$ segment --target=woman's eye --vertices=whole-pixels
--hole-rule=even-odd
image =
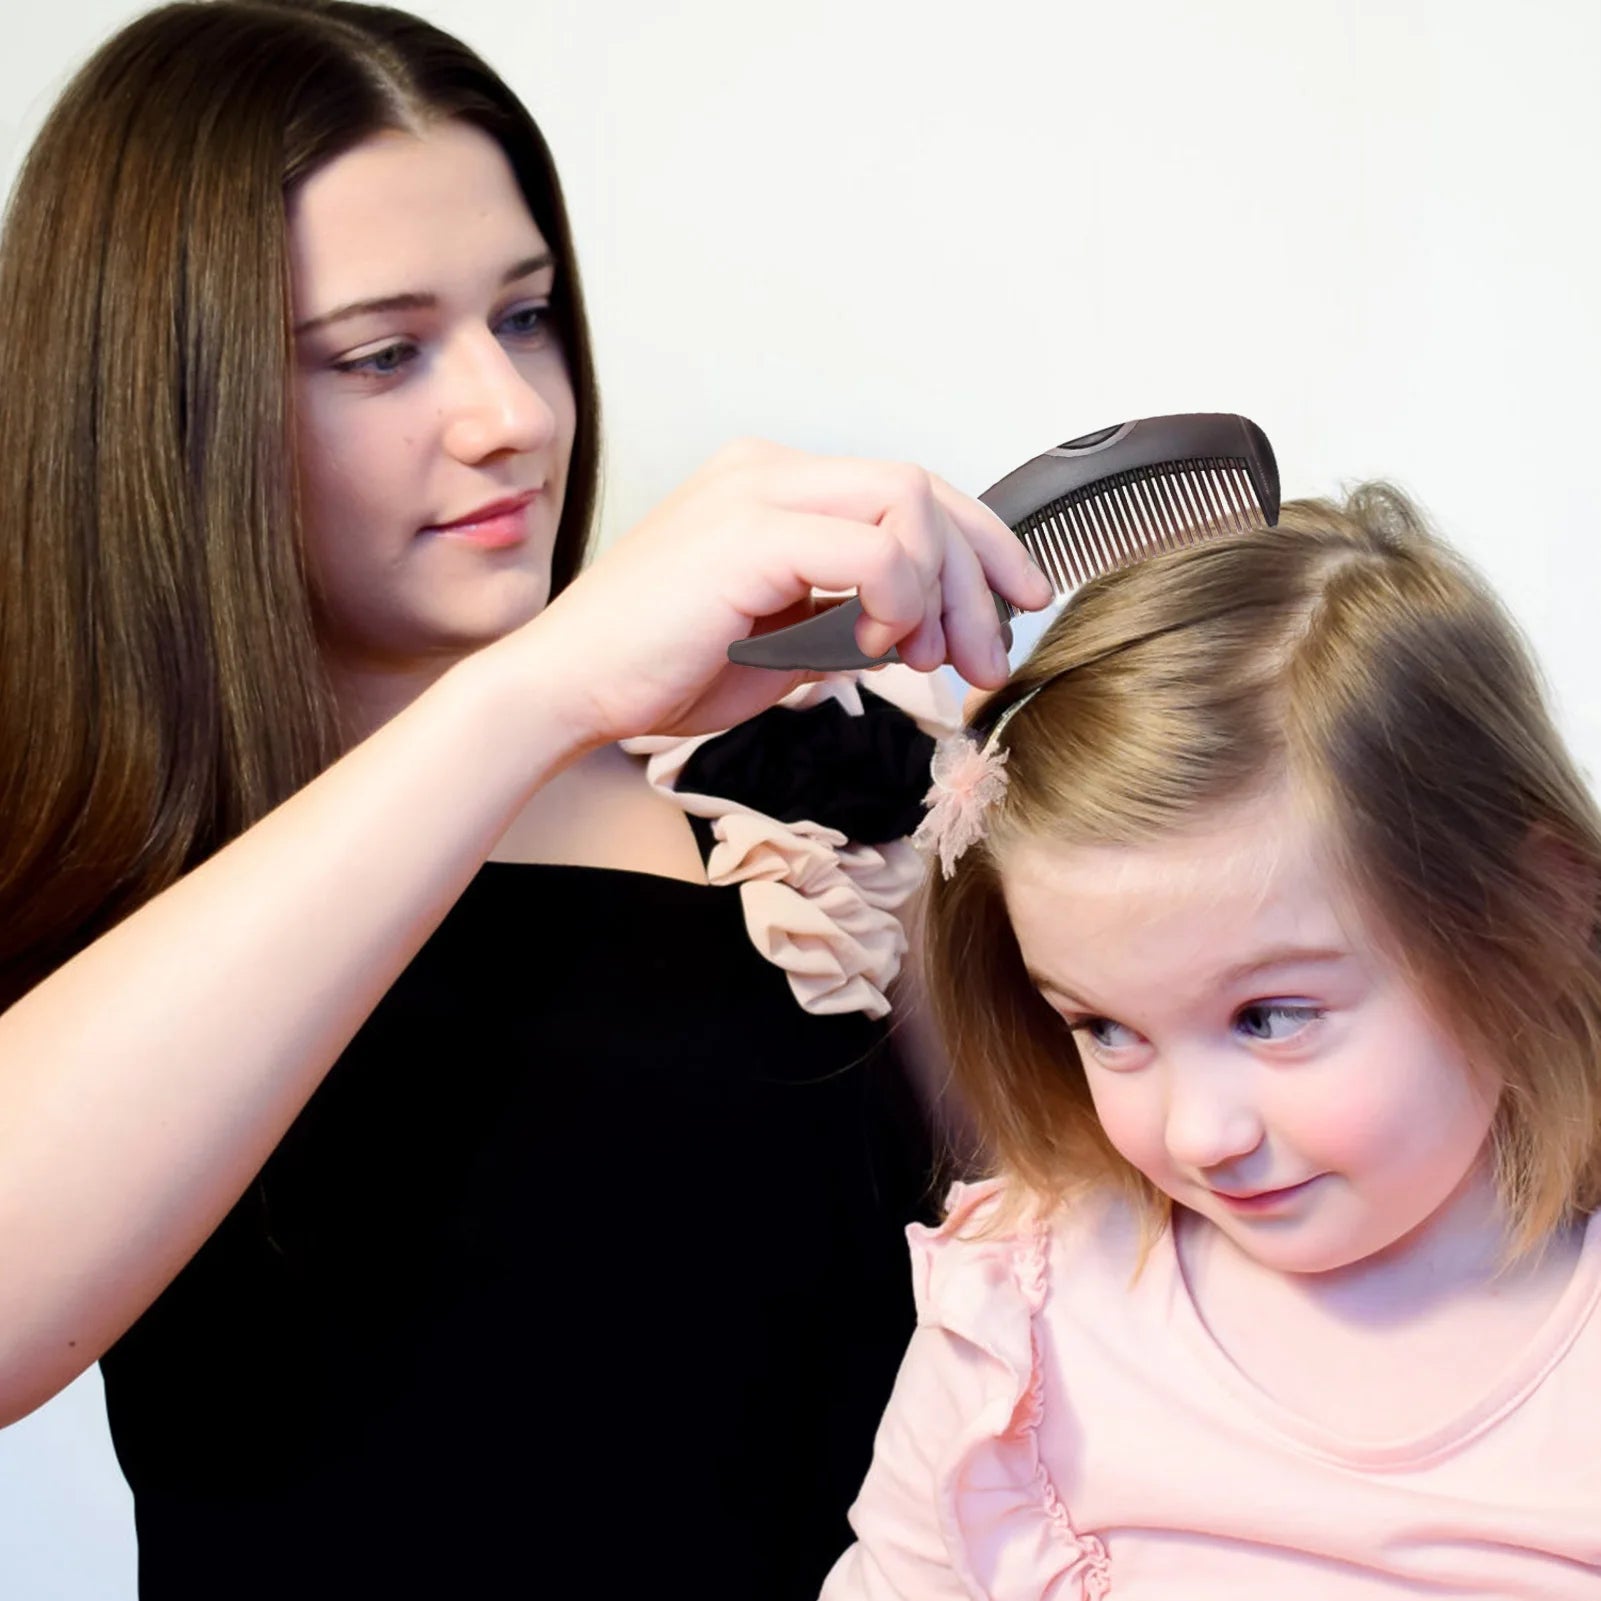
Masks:
[[[1322,1014],[1318,1008],[1305,1003],[1263,1002],[1243,1007],[1236,1017],[1235,1026],[1240,1033],[1251,1039],[1266,1041],[1278,1041],[1292,1037],[1317,1020]]]
[[[337,371],[380,377],[394,376],[417,355],[416,347],[406,342],[397,341],[376,351],[338,361],[333,364]]]
[[[526,343],[541,343],[551,334],[551,329],[549,320],[550,308],[548,303],[537,303],[513,309],[502,318],[499,327],[501,332]]]

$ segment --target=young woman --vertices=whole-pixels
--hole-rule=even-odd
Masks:
[[[1395,492],[1370,486],[1345,504],[1287,504],[1278,529],[1162,557],[1086,586],[1063,611],[1012,685],[984,705],[963,760],[946,757],[926,833],[946,858],[930,902],[930,971],[961,1083],[1003,1163],[1001,1178],[957,1193],[943,1228],[913,1240],[919,1320],[853,1521],[861,1539],[832,1573],[824,1596],[1024,1601],[1463,1596],[1590,1597],[1601,1576],[1601,1471],[1591,1414],[1601,1362],[1601,950],[1597,936],[1601,822],[1542,702],[1537,675],[1502,609]]]
[[[728,667],[728,642],[805,607],[812,588],[860,588],[863,644],[994,685],[1005,675],[986,586],[1039,605],[1047,587],[984,509],[913,468],[733,446],[576,579],[593,501],[599,424],[577,271],[553,165],[527,111],[469,50],[405,12],[309,0],[218,0],[154,10],[109,41],[62,95],[16,184],[0,259],[0,416],[0,1166],[0,1419],[18,1418],[103,1354],[114,1441],[135,1493],[144,1597],[628,1593],[686,1573],[698,1596],[806,1594],[846,1537],[841,1515],[906,1323],[880,1259],[922,1181],[878,1023],[895,960],[893,832],[851,846],[828,817],[779,819],[747,798],[672,797],[617,740],[720,731],[768,707],[797,680]],[[794,938],[746,880],[811,908]],[[798,1220],[783,1261],[757,1246],[775,1212]]]

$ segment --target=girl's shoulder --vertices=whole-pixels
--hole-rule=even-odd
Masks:
[[[851,1517],[864,1545],[880,1548],[876,1560],[893,1563],[908,1548],[936,1544],[970,1595],[1051,1596],[1093,1601],[1109,1592],[1107,1549],[1096,1536],[1079,1530],[1052,1477],[1041,1442],[1047,1427],[1046,1328],[1064,1294],[1076,1303],[1085,1293],[1079,1278],[1087,1263],[1094,1278],[1115,1271],[1124,1287],[1138,1259],[1139,1228],[1130,1208],[1114,1195],[1097,1192],[1044,1208],[1000,1179],[954,1186],[942,1225],[909,1228],[919,1328],[878,1442],[874,1470]],[[907,1541],[905,1527],[931,1516],[938,1532]],[[921,1569],[895,1593],[923,1594]],[[992,1584],[999,1565],[1010,1574],[1004,1592]],[[1087,1292],[1105,1307],[1118,1304],[1102,1290]],[[897,1499],[896,1484],[915,1486],[908,1498]],[[841,1585],[850,1575],[852,1557],[842,1564]]]
[[[1003,1326],[1012,1329],[1004,1343],[1031,1342],[1030,1325],[1043,1311],[1080,1298],[1104,1306],[1107,1293],[1126,1294],[1143,1263],[1140,1219],[1128,1200],[1106,1189],[1085,1190],[1053,1204],[1044,1204],[1003,1177],[952,1186],[944,1219],[936,1228],[913,1224],[907,1231],[912,1257],[914,1295],[920,1324],[939,1326],[993,1350]],[[1163,1242],[1159,1241],[1153,1257],[1163,1256]]]

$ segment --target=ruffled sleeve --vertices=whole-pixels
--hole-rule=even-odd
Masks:
[[[878,773],[875,752],[891,751],[897,766],[909,769],[907,741],[889,736],[839,738],[840,717],[865,730],[869,710],[882,703],[919,738],[944,731],[956,719],[955,698],[930,676],[892,667],[876,674],[868,698],[854,677],[837,675],[803,686],[779,704],[789,712],[827,711],[828,719],[799,720],[776,741],[765,736],[734,748],[746,731],[688,739],[646,738],[624,741],[624,749],[646,757],[647,778],[653,787],[691,815],[708,821],[714,842],[706,863],[710,883],[738,886],[748,934],[760,953],[783,970],[801,1007],[813,1013],[863,1012],[876,1019],[889,1013],[888,989],[899,970],[907,942],[897,911],[915,893],[925,873],[921,857],[904,837],[866,842],[860,834],[880,832],[871,824],[897,815],[892,790],[906,785],[905,773]],[[702,793],[683,780],[694,772],[743,778],[732,795]],[[926,762],[912,778],[918,800],[927,781]],[[802,747],[820,733],[831,749],[828,754]],[[712,742],[724,743],[723,759],[713,764],[705,756]],[[782,756],[793,740],[793,761]],[[855,799],[842,809],[843,794]]]
[[[909,1229],[919,1322],[878,1434],[871,1470],[850,1516],[859,1541],[840,1559],[825,1584],[821,1601],[1100,1601],[1111,1594],[1107,1554],[1100,1540],[1077,1533],[1042,1460],[1037,1442],[1043,1401],[1038,1321],[1048,1293],[1049,1227],[1036,1219],[1011,1232],[990,1229],[1001,1186],[990,1183],[953,1189],[948,1217],[939,1230]]]

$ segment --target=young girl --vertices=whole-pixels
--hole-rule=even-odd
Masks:
[[[772,810],[732,745],[682,747],[770,706],[796,679],[729,668],[727,644],[822,589],[861,587],[863,645],[998,685],[1005,676],[987,584],[1035,606],[1048,597],[1011,535],[981,507],[918,470],[745,445],[726,451],[577,579],[594,494],[598,420],[579,280],[553,164],[525,108],[471,51],[405,12],[313,0],[222,0],[157,9],[110,40],[63,94],[15,186],[0,263],[0,1286],[0,1423],[24,1415],[102,1355],[113,1439],[134,1492],[144,1601],[629,1594],[693,1566],[699,1597],[812,1595],[835,1555],[912,1313],[889,1257],[927,1179],[883,1038],[910,852],[869,771],[840,786],[881,804],[814,812],[821,784]],[[804,1201],[811,1224],[780,1262],[764,1247],[768,1210]],[[648,734],[666,742],[648,768],[616,742]],[[826,710],[888,716],[850,685]]]
[[[1601,963],[1596,932],[1601,828],[1514,628],[1477,578],[1429,536],[1396,491],[1368,486],[1345,503],[1289,504],[1276,530],[1191,549],[1090,584],[1062,613],[1025,669],[979,713],[967,753],[943,758],[925,836],[944,853],[929,911],[931,975],[958,1074],[1000,1161],[1001,1178],[956,1192],[943,1228],[912,1233],[919,1322],[852,1518],[859,1539],[824,1586],[826,1599],[976,1597],[1023,1601],[1470,1596],[1586,1599],[1601,1592],[1601,1456],[1594,1437],[1601,1355]]]

